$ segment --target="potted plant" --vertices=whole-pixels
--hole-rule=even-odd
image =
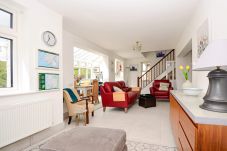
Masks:
[[[185,67],[181,65],[180,67],[179,65],[179,69],[181,70],[186,81],[183,83],[182,87],[183,89],[186,88],[192,87],[192,83],[190,82],[189,77],[190,66],[188,65],[184,68]]]

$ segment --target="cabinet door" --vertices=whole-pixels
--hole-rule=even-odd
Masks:
[[[177,143],[178,139],[177,141],[178,135],[178,127],[179,123],[178,125],[179,121],[179,111],[180,107],[178,103],[177,103],[175,99],[171,94],[170,99],[170,116],[171,124],[174,136],[176,140],[175,140]]]
[[[181,126],[180,127],[180,122],[179,124],[179,133],[177,134],[179,134],[178,138],[179,140],[183,151],[193,151],[185,135]]]
[[[179,115],[179,119],[180,125],[181,125],[183,130],[184,130],[185,135],[187,138],[187,139],[193,150],[195,150],[196,144],[195,146],[196,140],[196,135],[197,129],[195,125],[185,112],[184,112],[182,108],[181,107]]]

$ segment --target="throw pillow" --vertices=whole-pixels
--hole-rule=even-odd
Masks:
[[[68,93],[71,99],[72,103],[76,103],[78,101],[78,97],[76,95],[73,91],[73,90],[69,88],[65,88],[64,90]]]
[[[114,92],[123,92],[123,90],[118,87],[114,86],[113,87]]]
[[[159,89],[161,91],[168,91],[169,85],[169,83],[162,83],[161,81]]]

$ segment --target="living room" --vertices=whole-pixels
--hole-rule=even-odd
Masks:
[[[152,0],[133,1],[129,0],[87,1],[77,0],[73,1],[37,0],[0,0],[0,122],[0,150],[7,151],[30,151],[34,150],[41,151],[49,150],[66,151],[77,150],[81,151],[98,150],[114,150],[118,151],[149,150],[221,150],[225,151],[227,148],[225,140],[227,123],[225,86],[226,82],[225,72],[220,69],[225,69],[227,64],[224,58],[227,51],[222,51],[227,39],[227,22],[226,18],[227,2],[223,0],[178,0],[169,1],[163,0],[158,1]],[[75,67],[79,70],[80,66],[75,66],[75,59],[74,52],[75,48],[94,53],[93,57],[102,56],[105,60],[92,68],[100,65],[103,75],[103,81],[94,75],[102,85],[100,85],[99,106],[95,108],[92,103],[94,92],[89,97],[75,90]],[[153,88],[157,79],[169,79],[168,92],[164,99],[154,95]],[[188,88],[192,87],[200,91],[199,96],[187,96],[181,92],[183,87]],[[71,106],[82,107],[74,114],[69,111]],[[221,72],[221,76],[214,72],[207,77],[208,73],[217,67],[217,71]],[[47,55],[53,59],[51,63],[41,57]],[[140,104],[143,99],[149,103],[147,108],[141,107],[147,104]],[[66,101],[65,96],[71,99],[68,106]],[[87,59],[86,64],[93,64]],[[89,78],[87,71],[85,81]],[[206,101],[211,98],[214,103]],[[84,103],[78,103],[83,99]],[[82,87],[81,83],[76,86]],[[68,124],[70,117],[72,121]],[[101,65],[105,66],[106,70]]]

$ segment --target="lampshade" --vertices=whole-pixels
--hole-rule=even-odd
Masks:
[[[220,39],[218,40],[212,41],[206,48],[198,60],[195,66],[193,66],[193,70],[198,71],[210,71],[216,69],[217,67],[218,66],[222,68],[227,68],[227,39]]]

